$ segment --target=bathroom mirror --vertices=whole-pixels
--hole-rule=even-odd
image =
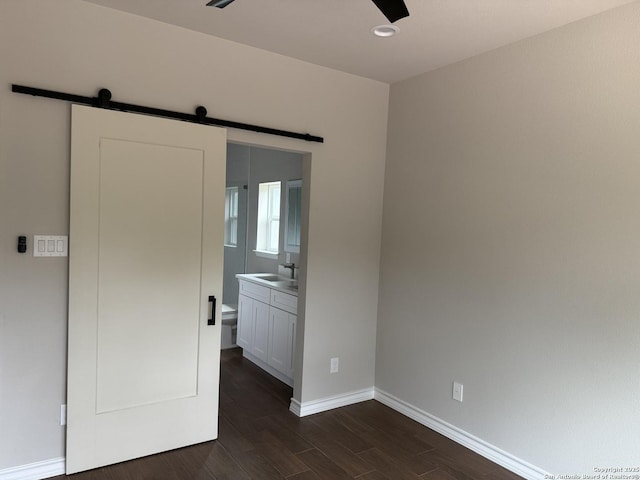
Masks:
[[[301,215],[301,200],[302,180],[289,180],[286,184],[286,202],[285,225],[285,229],[284,248],[285,252],[299,253],[300,249]]]

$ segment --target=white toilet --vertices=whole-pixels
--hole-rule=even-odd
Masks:
[[[222,319],[221,340],[221,349],[236,348],[237,324],[237,317],[238,313],[236,304],[222,304],[222,311],[221,315]]]

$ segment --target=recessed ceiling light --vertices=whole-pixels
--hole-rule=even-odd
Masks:
[[[375,36],[382,37],[389,37],[393,36],[399,32],[399,27],[392,25],[381,25],[374,27],[370,30]]]

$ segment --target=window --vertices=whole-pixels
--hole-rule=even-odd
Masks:
[[[230,247],[237,247],[238,219],[238,186],[233,187],[227,187],[225,193],[225,232],[224,245]]]
[[[280,210],[281,182],[259,183],[258,211],[257,234],[257,240],[256,251],[277,255],[279,252]]]

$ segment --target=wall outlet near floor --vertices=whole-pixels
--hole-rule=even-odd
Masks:
[[[463,401],[463,385],[457,382],[453,382],[453,399],[458,401],[461,402]]]
[[[60,408],[60,425],[62,426],[66,425],[67,417],[67,408],[66,404],[62,404]]]
[[[331,374],[336,373],[338,373],[339,369],[339,357],[333,357],[335,358],[331,358],[330,365],[330,372]]]

